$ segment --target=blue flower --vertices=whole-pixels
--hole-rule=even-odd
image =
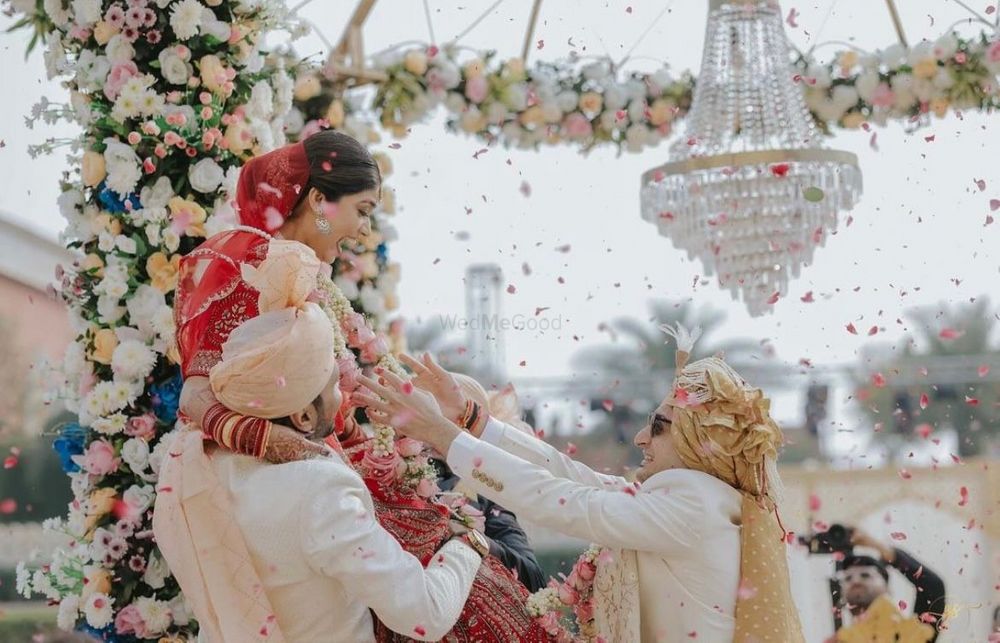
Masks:
[[[375,248],[376,256],[380,263],[384,263],[388,258],[388,249],[386,243],[381,243]]]
[[[176,374],[162,383],[154,384],[150,389],[153,410],[159,419],[171,425],[175,422],[179,403],[180,393],[184,382],[178,368]]]
[[[53,442],[53,448],[59,456],[62,468],[65,473],[74,473],[80,470],[79,466],[72,460],[73,456],[83,454],[86,437],[86,431],[78,423],[72,423],[65,426],[61,432],[59,437]]]
[[[120,197],[118,193],[106,186],[105,181],[97,186],[99,200],[104,209],[112,213],[121,213],[127,211],[125,203],[129,202],[133,211],[141,207],[141,203],[139,197],[134,193],[128,194],[124,199]]]

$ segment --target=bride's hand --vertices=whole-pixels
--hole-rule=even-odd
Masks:
[[[366,412],[372,420],[389,425],[408,437],[427,443],[440,453],[447,454],[451,442],[460,432],[457,426],[444,416],[434,397],[429,393],[413,386],[410,382],[405,382],[395,374],[387,371],[376,372],[380,375],[380,382],[364,376],[359,376],[359,380],[366,390],[356,391],[353,398],[366,407]]]
[[[400,360],[414,373],[411,381],[415,386],[430,393],[435,399],[445,417],[457,423],[465,413],[466,399],[454,375],[440,366],[429,353],[425,351],[419,360],[405,353],[400,355]]]

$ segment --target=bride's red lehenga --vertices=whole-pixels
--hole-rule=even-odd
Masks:
[[[269,237],[256,226],[216,234],[183,258],[174,302],[178,344],[183,377],[207,376],[211,367],[221,359],[222,346],[236,326],[258,315],[257,292],[241,278],[240,264],[259,265],[266,256]],[[525,604],[529,591],[493,556],[487,556],[479,569],[458,622],[443,640],[458,643],[543,642],[551,639],[528,613]],[[426,564],[451,536],[448,508],[421,497],[401,481],[385,481],[363,476],[371,493],[379,523],[396,538],[403,548]],[[295,200],[292,185],[304,185],[301,175],[304,152],[298,143],[254,159],[242,169],[238,197],[243,222],[258,224],[261,217],[250,217],[243,213],[260,212],[260,203],[248,204],[246,200],[259,182],[270,186],[265,200],[282,212],[289,212]],[[262,459],[267,434],[260,434],[259,425],[252,425],[231,440],[235,451]],[[375,617],[375,636],[379,642],[412,640],[390,631]],[[358,470],[368,442],[355,440],[345,453]],[[278,186],[285,191],[272,196]]]

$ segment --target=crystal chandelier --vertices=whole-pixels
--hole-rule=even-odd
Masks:
[[[862,193],[862,179],[855,154],[822,148],[822,137],[805,105],[803,91],[792,65],[779,7],[774,0],[710,0],[703,58],[685,134],[669,148],[669,162],[643,174],[641,196],[643,218],[651,222],[691,259],[699,256],[708,275],[717,273],[720,285],[729,289],[734,299],[741,297],[754,317],[768,311],[777,296],[786,294],[790,277],[799,277],[801,265],[810,263],[816,246],[823,245],[826,234],[836,228],[838,211],[851,209]]]

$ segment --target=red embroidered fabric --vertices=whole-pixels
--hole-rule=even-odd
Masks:
[[[257,303],[258,292],[241,279],[240,265],[244,263],[257,266],[265,259],[269,239],[267,235],[247,229],[239,229],[216,234],[181,259],[174,306],[177,339],[183,377],[207,376],[209,371],[221,358],[222,346],[236,326],[258,315]]]
[[[307,185],[310,174],[309,161],[301,141],[253,158],[242,167],[237,187],[236,198],[241,224],[272,233],[280,227],[291,213],[300,196],[301,192]]]
[[[443,640],[452,643],[540,643],[552,640],[528,613],[525,606],[529,592],[501,562],[492,556],[487,556],[478,570],[467,600],[455,626]],[[365,480],[374,501],[376,515],[381,525],[394,536],[404,549],[418,558],[425,566],[438,550],[451,536],[448,511],[444,506],[425,500],[411,491],[398,488],[387,488],[369,480]],[[380,643],[400,643],[414,640],[391,631],[373,615],[376,641]],[[356,465],[364,455],[364,446],[360,445],[348,450],[352,460]]]

